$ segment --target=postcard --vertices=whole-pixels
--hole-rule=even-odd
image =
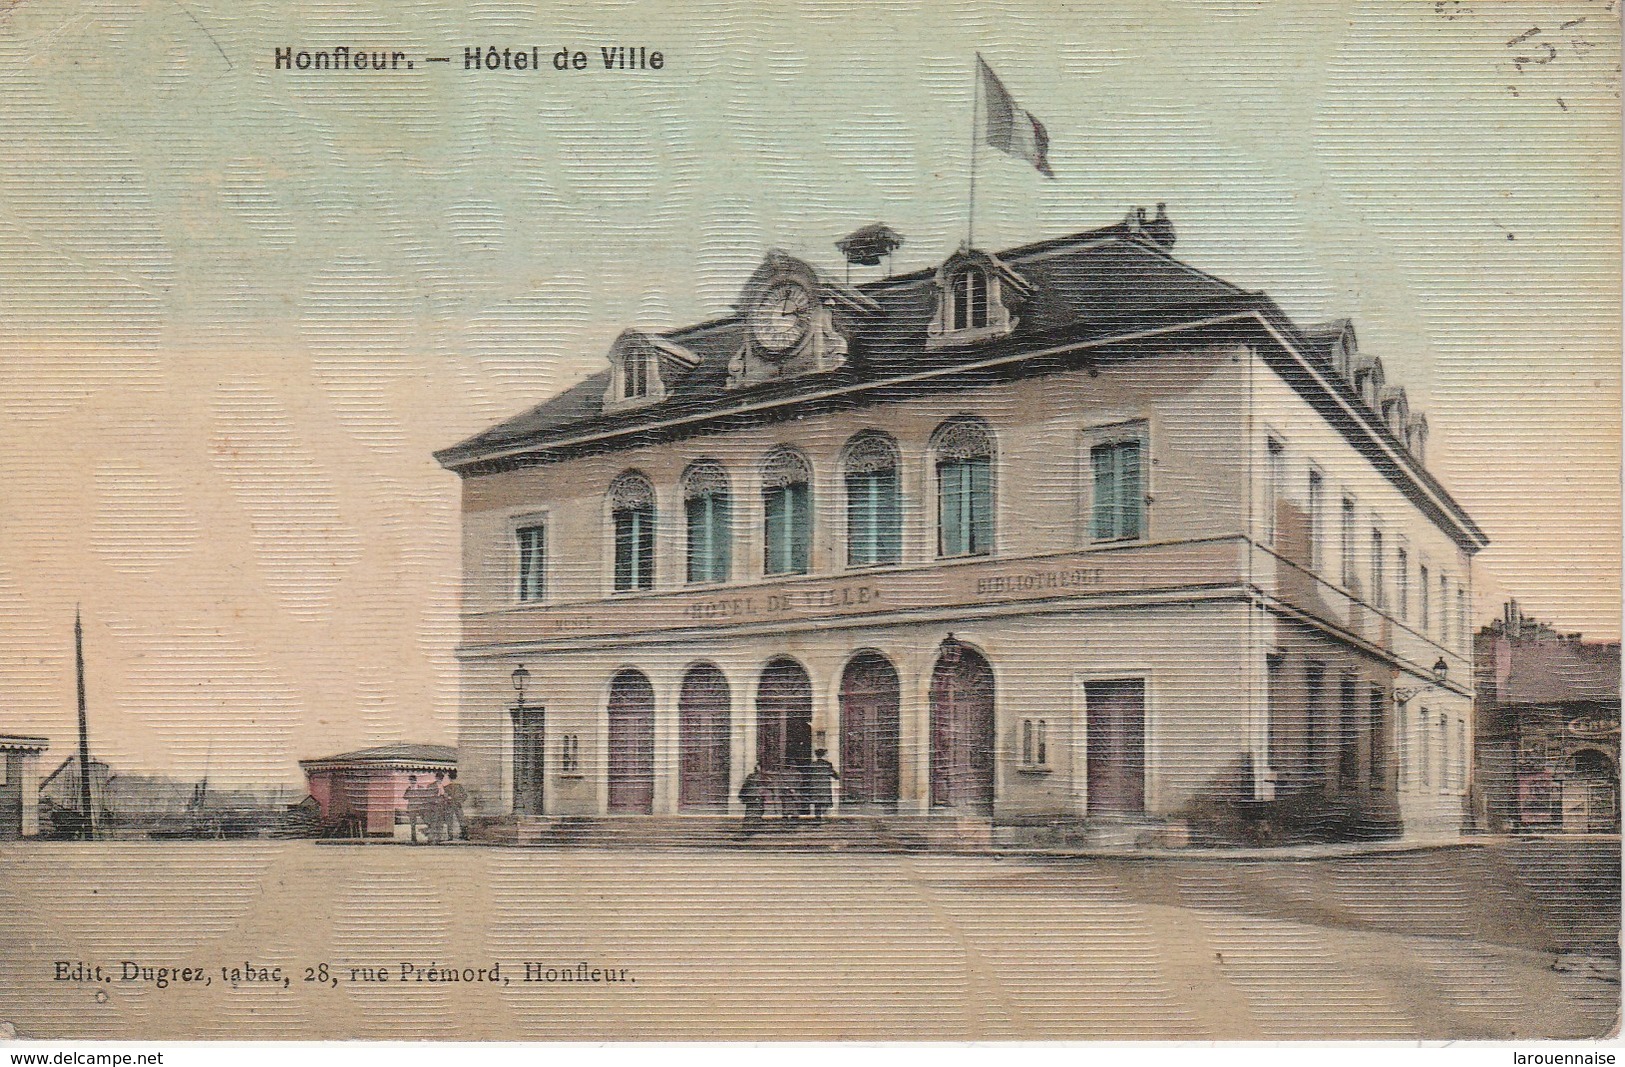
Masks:
[[[1621,223],[1620,13],[1614,0],[1282,0],[521,3],[9,1],[0,22],[0,1035],[42,1040],[1524,1040],[1613,1037],[1620,1013]]]

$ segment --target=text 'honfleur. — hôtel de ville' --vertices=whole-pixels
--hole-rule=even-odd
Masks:
[[[996,253],[963,247],[935,269],[849,285],[791,255],[770,251],[744,285],[734,316],[666,333],[626,330],[609,351],[609,369],[436,457],[462,479],[464,574],[459,759],[487,833],[497,836],[560,817],[738,815],[744,777],[787,782],[822,748],[839,773],[837,813],[1012,840],[1165,840],[1243,812],[1313,811],[1350,834],[1440,836],[1460,831],[1471,767],[1470,561],[1487,539],[1426,468],[1427,425],[1344,321],[1300,328],[1265,295],[1240,289],[1173,259],[1173,226],[1160,206],[1107,227]],[[873,264],[901,239],[877,225],[840,242],[850,261]]]

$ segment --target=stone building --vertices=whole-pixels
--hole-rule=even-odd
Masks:
[[[1621,645],[1617,642],[1585,642],[1579,633],[1561,633],[1548,624],[1525,618],[1515,599],[1504,606],[1503,617],[1479,631],[1475,639],[1478,730],[1476,753],[1480,816],[1486,828],[1495,831],[1619,832],[1620,823],[1619,785]]]
[[[1192,819],[1214,804],[1325,807],[1372,832],[1435,835],[1459,830],[1468,782],[1472,699],[1468,613],[1472,559],[1486,538],[1425,466],[1427,425],[1344,321],[1301,329],[1271,301],[1175,260],[1173,224],[1161,212],[996,253],[961,248],[935,268],[851,285],[801,258],[770,251],[743,286],[733,315],[680,330],[623,332],[601,373],[436,456],[461,478],[464,580],[460,744],[462,774],[490,818],[737,813],[739,784],[753,767],[787,788],[817,748],[838,768],[840,814],[945,816],[1015,826],[1141,830]]]

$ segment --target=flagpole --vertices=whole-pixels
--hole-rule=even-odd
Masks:
[[[980,55],[977,51],[973,72],[972,138],[971,146],[966,248],[972,247],[974,242],[974,221],[978,130],[981,75],[980,74]]]
[[[81,835],[93,840],[96,836],[96,816],[91,778],[92,768],[88,738],[86,693],[81,620],[79,607],[76,603],[74,638],[75,642],[79,744],[79,792],[85,820],[82,826]]]

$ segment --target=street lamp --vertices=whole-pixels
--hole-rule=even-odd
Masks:
[[[940,648],[939,660],[942,665],[951,669],[958,665],[962,656],[964,647],[950,631],[941,643]]]
[[[1441,687],[1447,682],[1448,664],[1441,656],[1432,667],[1433,680],[1423,685],[1394,690],[1394,699],[1397,704],[1404,704],[1420,693],[1432,688]]]
[[[511,677],[513,686],[517,693],[517,707],[524,708],[525,689],[530,679],[530,673],[522,663],[512,673]]]

